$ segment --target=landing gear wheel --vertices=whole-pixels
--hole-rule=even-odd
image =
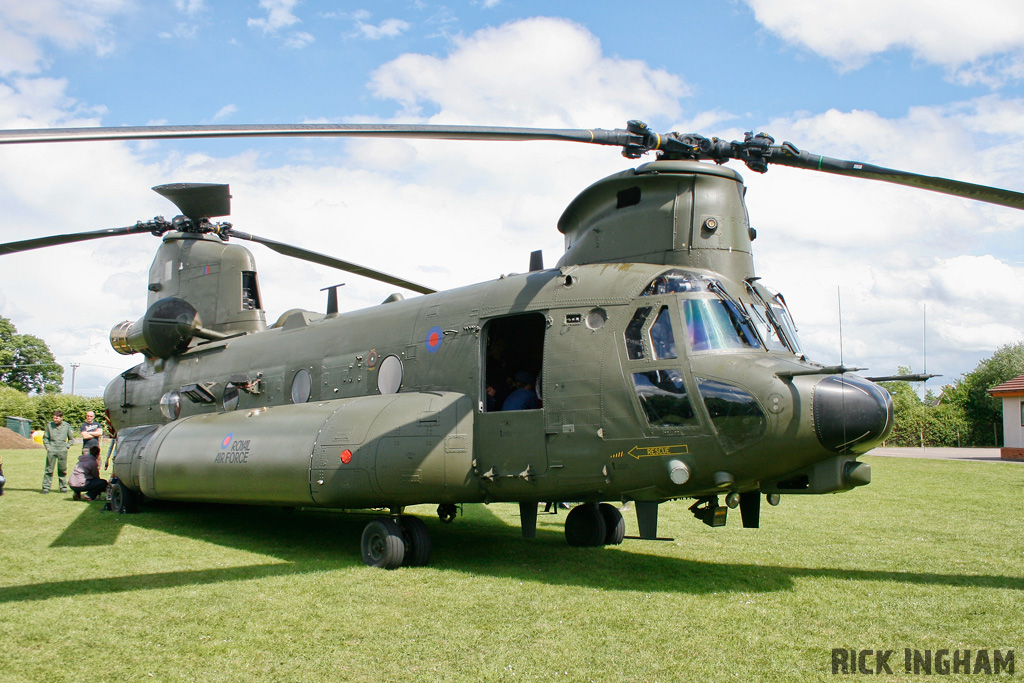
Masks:
[[[598,507],[603,517],[606,527],[606,535],[604,540],[604,544],[609,545],[618,545],[623,542],[625,531],[625,525],[624,520],[619,510],[612,505],[607,503],[600,503]]]
[[[120,480],[116,480],[109,486],[110,494],[111,510],[118,513],[132,513],[137,512],[140,495],[135,492],[123,484]]]
[[[604,545],[607,532],[606,521],[596,503],[584,503],[571,509],[566,518],[565,527],[565,536],[569,545],[579,547],[596,547]]]
[[[370,566],[388,569],[398,568],[402,563],[405,555],[405,544],[400,527],[392,519],[385,517],[379,517],[369,522],[364,529],[361,541],[361,546],[364,563]]]
[[[410,515],[403,515],[398,518],[398,524],[401,529],[405,545],[405,554],[403,566],[416,567],[426,566],[429,561],[431,550],[431,538],[425,523],[418,517]]]

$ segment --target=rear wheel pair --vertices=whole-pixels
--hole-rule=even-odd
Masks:
[[[376,518],[367,524],[362,534],[361,545],[364,563],[370,566],[391,569],[401,566],[425,566],[429,561],[431,549],[431,539],[425,523],[419,518],[411,515],[402,515],[396,518],[386,517]]]
[[[115,479],[108,488],[110,495],[111,507],[112,511],[120,513],[133,513],[138,511],[139,503],[142,495],[125,486],[120,480]]]
[[[625,525],[621,513],[613,505],[606,503],[586,503],[575,507],[568,513],[565,524],[565,531],[566,539],[569,545],[579,547],[597,547],[607,545],[617,545],[622,543],[624,537]]]

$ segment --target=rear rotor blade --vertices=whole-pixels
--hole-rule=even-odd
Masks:
[[[49,236],[45,237],[0,244],[0,255],[4,255],[46,247],[73,243],[115,236],[152,232],[157,228],[153,222],[141,223],[132,226],[93,231]]]
[[[281,254],[292,257],[345,271],[421,293],[426,294],[436,293],[436,290],[424,286],[401,278],[322,254],[291,245],[232,229],[225,232],[226,236],[257,242]]]

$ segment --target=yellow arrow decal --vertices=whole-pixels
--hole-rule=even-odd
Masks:
[[[637,459],[644,457],[669,456],[688,454],[688,446],[684,444],[680,445],[640,447],[635,445],[627,454]]]

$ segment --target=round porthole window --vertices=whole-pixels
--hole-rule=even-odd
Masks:
[[[291,388],[291,399],[294,404],[299,404],[307,402],[310,399],[312,382],[310,374],[305,368],[298,370],[294,375]]]
[[[599,330],[607,321],[607,314],[605,310],[601,308],[594,308],[586,315],[586,326],[592,330]]]
[[[381,361],[378,371],[378,375],[377,379],[378,389],[381,394],[393,394],[398,392],[402,384],[404,369],[401,361],[396,355],[389,355]]]
[[[181,398],[179,391],[172,391],[164,394],[160,400],[160,410],[164,417],[170,420],[176,420],[180,414]]]

